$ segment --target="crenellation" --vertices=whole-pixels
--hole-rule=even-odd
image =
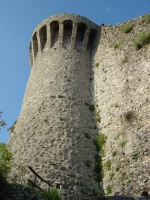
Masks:
[[[59,37],[58,42],[59,40],[59,46],[58,46],[60,50],[63,46],[64,32],[64,23],[63,22],[59,22]]]

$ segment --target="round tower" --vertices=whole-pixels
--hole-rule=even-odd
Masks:
[[[41,176],[57,187],[61,189],[61,195],[65,198],[73,196],[78,200],[83,196],[93,196],[96,191],[99,192],[98,184],[95,179],[95,158],[96,153],[95,146],[93,142],[97,135],[96,122],[93,116],[90,108],[91,100],[91,71],[92,53],[95,46],[95,40],[98,30],[98,26],[87,19],[81,16],[70,14],[62,14],[60,15],[55,15],[43,21],[36,27],[33,33],[30,44],[30,54],[31,72],[24,97],[22,108],[13,133],[11,135],[8,146],[13,155],[14,161],[13,170],[14,174],[18,165],[31,166]],[[43,186],[41,182],[37,184]]]

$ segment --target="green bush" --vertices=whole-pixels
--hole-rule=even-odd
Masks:
[[[99,65],[99,63],[95,63],[95,67],[98,67]]]
[[[109,183],[106,187],[106,195],[113,193],[112,192],[112,186],[110,186]]]
[[[42,200],[40,199],[45,200],[62,200],[62,199],[59,195],[58,191],[55,189],[47,189],[49,190],[40,191],[38,194],[38,200]]]
[[[146,31],[148,32],[143,32],[139,34],[136,38],[133,39],[133,42],[135,46],[136,50],[138,50],[142,48],[144,46],[148,44],[150,44],[150,31]]]
[[[127,24],[123,24],[120,28],[121,31],[125,33],[129,33],[132,29],[132,24],[130,23],[125,23]]]
[[[142,22],[150,23],[150,13],[146,15],[142,18]]]
[[[94,143],[95,143],[96,149],[98,151],[100,151],[100,153],[103,153],[103,146],[104,146],[106,142],[107,136],[102,133],[101,132],[98,136],[97,134],[97,137]]]
[[[89,104],[89,110],[92,112],[96,111],[95,110],[95,104],[91,104],[90,106]]]
[[[111,160],[110,160],[106,161],[106,163],[104,165],[105,168],[108,172],[111,168]]]
[[[7,178],[9,171],[10,173],[11,165],[12,156],[11,154],[7,149],[6,144],[2,143],[0,143],[0,187],[7,185]]]

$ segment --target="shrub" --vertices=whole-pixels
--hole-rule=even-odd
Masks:
[[[47,189],[49,190],[45,190],[41,192],[41,190],[38,194],[38,200],[42,200],[40,199],[45,200],[62,200],[62,199],[59,195],[58,191],[55,189]]]
[[[134,157],[133,158],[135,162],[137,162],[139,157],[137,156],[139,155],[134,155]]]
[[[12,156],[11,154],[7,149],[6,144],[2,143],[0,143],[0,189],[3,186],[7,185],[7,178],[9,171],[10,173],[11,165]]]
[[[104,146],[106,142],[107,136],[106,136],[102,133],[100,134],[99,134],[94,142],[96,147],[96,150],[99,151],[100,151],[101,155],[105,156],[104,155],[104,151],[103,146]]]
[[[106,187],[106,195],[113,193],[112,192],[112,186],[108,185]]]
[[[95,110],[95,106],[96,105],[93,104],[89,105],[89,110],[92,112],[96,111]]]
[[[5,127],[6,123],[5,124],[4,120],[0,120],[0,130],[1,132],[1,128],[4,127]],[[0,119],[3,112],[0,111]]]
[[[98,67],[99,65],[99,63],[95,63],[95,67]]]
[[[115,169],[117,172],[120,170],[121,166],[122,165],[118,164]]]
[[[137,37],[133,39],[133,42],[135,46],[136,50],[138,50],[142,48],[144,46],[148,44],[150,44],[150,31],[146,31],[148,32],[143,32],[138,35],[137,36]]]
[[[148,14],[144,16],[143,15],[142,22],[150,23],[150,13]]]
[[[111,160],[109,160],[105,162],[107,163],[104,164],[104,166],[108,172],[111,168]]]
[[[120,28],[121,31],[125,33],[129,33],[132,29],[132,24],[130,23],[125,23],[127,24],[123,24]]]

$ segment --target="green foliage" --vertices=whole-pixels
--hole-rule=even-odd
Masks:
[[[96,111],[95,110],[95,104],[91,104],[90,106],[89,104],[89,110],[92,112]]]
[[[86,132],[84,134],[87,139],[90,139],[90,134]]]
[[[105,168],[108,172],[111,168],[111,160],[110,160],[106,161],[106,163],[104,165]]]
[[[58,98],[63,98],[65,96],[59,95],[58,94]]]
[[[96,140],[94,141],[96,148],[97,151],[100,151],[100,153],[103,153],[103,147],[105,144],[107,139],[107,135],[106,137],[103,133],[99,133],[101,134],[98,134]]]
[[[91,165],[91,162],[88,160],[84,161],[84,163],[89,169]]]
[[[47,189],[49,190],[40,191],[38,194],[38,200],[42,200],[40,199],[45,200],[62,200],[62,199],[59,195],[58,191],[55,189]]]
[[[126,183],[127,187],[131,182],[131,180],[128,180]]]
[[[115,151],[113,151],[112,154],[113,158],[115,156],[117,152]]]
[[[120,144],[120,145],[122,148],[126,145],[127,141],[123,140]]]
[[[121,31],[125,33],[129,33],[132,29],[132,24],[130,23],[125,23],[127,24],[123,24],[120,28]]]
[[[113,173],[112,173],[109,175],[110,179],[111,180],[112,180],[115,174]]]
[[[115,140],[119,139],[119,138],[121,134],[119,132],[115,138],[114,137]]]
[[[119,49],[123,43],[122,39],[121,41],[118,41],[114,43],[114,48],[118,49],[117,48]]]
[[[100,112],[102,111],[98,110],[95,115],[95,120],[100,123],[101,121]]]
[[[138,50],[142,48],[144,46],[148,44],[150,44],[150,31],[144,32],[146,31],[143,32],[136,36],[137,37],[133,39],[133,42],[135,46],[136,50]]]
[[[112,186],[110,186],[109,183],[106,187],[106,195],[113,193],[112,192]]]
[[[9,171],[10,173],[11,165],[12,156],[11,154],[7,149],[6,144],[2,143],[0,143],[0,187],[1,187],[7,184],[7,178]]]
[[[99,63],[95,63],[95,67],[98,67],[99,65]]]
[[[121,166],[122,165],[118,164],[115,169],[117,172],[120,170]]]
[[[6,123],[5,124],[4,120],[0,120],[0,130],[1,132],[1,128],[4,127],[5,127]],[[0,111],[0,119],[3,112]]]
[[[96,174],[95,176],[95,180],[98,182],[101,182],[104,176],[104,172],[102,168],[102,161],[100,156],[99,155],[95,155],[95,163],[94,170]]]
[[[94,187],[93,192],[93,196],[97,196],[98,194],[98,192]]]
[[[125,56],[122,60],[122,63],[126,63],[128,60],[127,56],[126,58]]]
[[[134,157],[133,158],[135,162],[137,162],[139,157],[137,156],[139,155],[134,155]]]
[[[150,13],[148,14],[144,16],[143,15],[142,22],[150,23]]]
[[[10,128],[8,128],[8,131],[12,132],[10,133],[14,132],[14,130],[15,126],[17,122],[16,120]]]
[[[80,134],[78,133],[75,134],[76,139],[79,139],[80,138]]]
[[[119,48],[119,46],[120,44],[116,42],[114,44],[114,48]]]

